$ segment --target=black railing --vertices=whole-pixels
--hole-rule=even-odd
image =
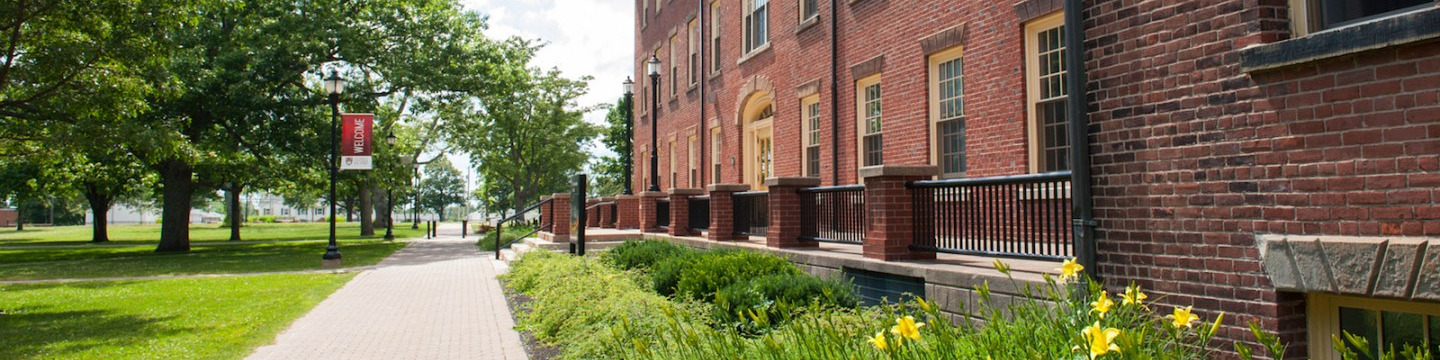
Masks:
[[[734,229],[738,235],[755,236],[766,236],[768,229],[768,191],[753,191],[751,192],[741,192],[733,194],[734,212]]]
[[[866,228],[865,187],[861,185],[848,185],[844,186],[818,187],[799,189],[801,205],[801,240],[859,244],[863,244]]]
[[[671,217],[670,214],[670,202],[669,198],[660,198],[656,200],[656,222],[658,227],[669,230],[670,224]]]
[[[688,198],[688,228],[692,230],[707,230],[710,222],[710,196],[693,196]]]
[[[503,218],[497,222],[493,230],[495,234],[495,258],[500,260],[500,251],[503,246],[507,246],[515,241],[524,239],[540,231],[550,231],[553,226],[553,219],[534,219],[530,221],[521,220],[524,214],[537,209],[548,203],[553,204],[552,199],[547,199],[523,209],[510,216]],[[519,224],[533,224],[538,225],[530,232],[502,244],[503,225],[507,222]],[[552,212],[558,212],[558,211],[552,208]]]
[[[1071,224],[1070,171],[1039,174],[954,180],[916,181],[908,184],[914,200],[915,249],[952,253],[1054,260],[1074,257]]]

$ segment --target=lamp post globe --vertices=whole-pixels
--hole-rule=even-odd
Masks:
[[[334,261],[337,266],[342,257],[336,242],[336,200],[337,196],[336,185],[338,170],[338,142],[339,132],[337,123],[339,116],[338,104],[345,87],[345,80],[338,75],[338,71],[332,68],[329,77],[325,78],[323,82],[332,108],[332,117],[330,126],[331,134],[330,139],[331,155],[329,167],[330,173],[329,206],[330,210],[328,247],[322,258],[327,263]]]
[[[633,107],[633,95],[634,83],[628,75],[622,84],[624,97],[625,124],[626,158],[627,160],[624,165],[624,180],[623,195],[633,195],[632,187],[633,179]]]
[[[647,71],[651,81],[652,100],[651,121],[650,161],[650,178],[651,182],[647,190],[650,191],[660,191],[658,184],[659,175],[658,170],[658,120],[659,98],[660,94],[659,87],[659,82],[661,65],[660,61],[656,55],[652,54],[651,58],[647,62]]]

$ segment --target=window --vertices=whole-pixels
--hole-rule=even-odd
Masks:
[[[288,216],[290,215],[291,211],[291,209],[289,208],[282,208],[281,211],[281,215]]]
[[[1067,101],[1066,79],[1063,17],[1058,12],[1026,24],[1027,110],[1031,140],[1031,172],[1048,172],[1069,170],[1070,145],[1068,136],[1070,123],[1065,112]]]
[[[1311,294],[1307,300],[1311,357],[1318,360],[1341,359],[1340,355],[1333,350],[1331,335],[1340,335],[1342,331],[1367,340],[1373,355],[1393,348],[1397,355],[1405,345],[1428,348],[1432,353],[1440,352],[1440,304],[1412,302],[1319,294]]]
[[[956,48],[930,56],[929,67],[931,127],[932,139],[932,163],[939,166],[944,178],[962,177],[967,170],[967,163],[965,146],[966,140],[966,126],[964,116],[964,98],[962,49]]]
[[[676,149],[674,140],[670,140],[668,144],[668,160],[667,165],[670,174],[669,181],[667,185],[671,188],[675,188],[677,184],[678,165],[676,162],[675,148]]]
[[[642,28],[648,26],[649,8],[649,0],[641,0],[642,5],[642,9],[639,17],[641,21]]]
[[[687,146],[688,174],[687,180],[690,188],[699,188],[698,167],[698,141],[695,135],[688,136]]]
[[[1424,8],[1435,4],[1432,0],[1290,0],[1290,13],[1296,36],[1303,36],[1309,33],[1340,27],[1390,15]]]
[[[678,76],[677,72],[678,66],[678,34],[671,35],[669,42],[669,72],[670,98],[673,99],[677,93],[678,84],[677,82]]]
[[[716,0],[711,3],[711,52],[713,60],[712,70],[717,73],[721,68],[721,57],[720,26],[721,22],[720,1]]]
[[[639,160],[640,160],[642,169],[641,174],[642,181],[639,187],[641,189],[648,189],[649,184],[651,184],[651,178],[650,178],[652,162],[650,158],[648,150],[641,150]]]
[[[698,83],[699,77],[700,65],[698,55],[700,44],[699,19],[690,20],[687,30],[688,35],[687,43],[689,50],[688,62],[687,62],[689,73],[689,82],[692,86]]]
[[[883,143],[882,132],[883,128],[881,98],[881,79],[880,74],[856,81],[856,98],[859,141],[861,148],[859,161],[862,167],[879,165],[883,164]]]
[[[655,0],[655,5],[656,13],[658,14],[661,10],[666,0]]]
[[[745,5],[744,24],[745,36],[744,48],[746,53],[755,51],[768,43],[768,0],[743,0]]]
[[[801,100],[801,116],[803,129],[802,133],[804,148],[802,155],[804,167],[804,175],[810,177],[820,177],[820,126],[821,125],[819,95],[807,97]]]
[[[712,147],[711,152],[711,161],[713,169],[713,183],[722,183],[721,176],[723,141],[721,134],[720,127],[711,129],[711,143]]]
[[[818,16],[818,0],[799,0],[799,6],[800,22],[804,22]]]
[[[263,209],[263,215],[271,215],[272,213],[272,209],[268,208],[264,208],[266,209]]]

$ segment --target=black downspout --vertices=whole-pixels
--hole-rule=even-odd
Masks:
[[[704,190],[706,182],[705,171],[706,167],[714,165],[705,165],[708,160],[706,156],[706,137],[709,131],[706,127],[705,107],[706,97],[706,60],[706,46],[697,46],[698,52],[694,61],[699,62],[693,65],[695,70],[699,72],[696,79],[699,93],[699,127],[697,131],[698,142],[696,152],[697,160],[701,165],[694,176],[699,177],[698,181],[693,181]],[[697,0],[697,24],[705,24],[705,11],[704,0]],[[708,27],[700,25],[697,30],[701,33],[693,39],[704,44],[709,43],[706,31]]]
[[[1067,118],[1070,122],[1069,132],[1071,148],[1070,158],[1072,173],[1072,206],[1075,253],[1079,263],[1084,266],[1090,276],[1097,281],[1101,280],[1097,265],[1097,249],[1094,229],[1099,224],[1094,220],[1092,191],[1090,152],[1088,134],[1088,113],[1087,79],[1085,71],[1085,60],[1087,52],[1084,46],[1084,12],[1082,0],[1065,0],[1064,11],[1067,81]]]
[[[831,64],[830,79],[830,89],[832,120],[832,151],[831,155],[832,161],[832,181],[830,185],[835,186],[840,185],[839,170],[839,150],[838,145],[839,139],[838,132],[839,128],[838,75],[838,21],[837,0],[830,0],[830,30],[831,34],[830,49],[830,60]],[[857,183],[862,183],[863,179],[857,179]]]

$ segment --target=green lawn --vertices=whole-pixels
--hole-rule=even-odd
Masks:
[[[89,282],[34,285],[0,285],[0,353],[0,359],[240,359],[251,353],[254,348],[271,342],[279,332],[353,277],[349,274],[316,274],[312,275],[270,275],[113,282]],[[316,254],[311,262],[319,263]]]
[[[200,274],[212,274],[310,270],[322,269],[320,258],[325,248],[325,241],[301,242],[259,242],[236,245],[197,245],[188,253],[155,253],[152,246],[142,246],[0,250],[0,280],[20,280]],[[404,242],[387,242],[376,240],[353,240],[339,243],[346,267],[372,265],[405,246]]]
[[[16,232],[12,226],[0,230],[0,246],[49,245],[80,245],[91,244],[92,226],[27,227],[25,231]],[[317,223],[301,223],[275,224],[253,223],[242,227],[241,236],[243,241],[308,240],[328,240],[328,223]],[[132,225],[110,225],[108,233],[112,244],[158,244],[160,226],[156,224]],[[214,224],[196,224],[191,226],[190,235],[192,243],[229,241],[230,229]],[[385,228],[377,228],[375,236],[359,237],[359,223],[337,223],[337,240],[377,239],[383,236]],[[395,234],[397,238],[409,238],[423,236],[423,228],[413,231],[407,223],[396,223]]]

